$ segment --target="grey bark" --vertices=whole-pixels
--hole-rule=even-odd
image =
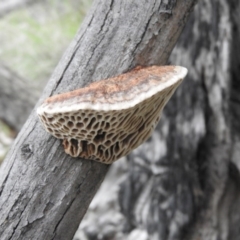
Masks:
[[[1,78],[0,85],[0,119],[8,125],[17,132],[20,131],[21,127],[22,127],[33,108],[40,94],[40,92],[30,85],[27,81],[23,79],[2,63],[0,66],[0,80]]]
[[[22,129],[1,168],[0,177],[0,239],[68,239],[72,238],[96,191],[104,178],[109,166],[94,162],[80,159],[73,159],[65,154],[59,140],[55,139],[45,132],[38,121],[35,110],[33,111]],[[75,89],[94,81],[121,73],[137,65],[165,64],[173,47],[179,36],[195,3],[195,0],[161,1],[133,1],[96,0],[91,10],[74,40],[66,52],[52,76],[39,101],[38,105],[47,97],[54,94]]]
[[[129,156],[129,171],[128,176],[122,184],[119,194],[119,203],[126,220],[125,231],[131,232],[135,229],[147,229],[149,239],[170,240],[176,239],[193,240],[208,240],[212,239],[227,240],[240,240],[240,216],[239,212],[240,200],[239,182],[240,160],[240,126],[239,122],[240,112],[240,77],[240,50],[239,46],[240,36],[240,1],[214,0],[209,1],[205,0],[199,2],[170,58],[172,63],[186,66],[189,70],[189,74],[167,106],[156,132],[152,138]]]

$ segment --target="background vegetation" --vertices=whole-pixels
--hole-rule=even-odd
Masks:
[[[74,37],[87,11],[91,4],[92,0],[44,0],[25,5],[21,8],[15,9],[0,18],[0,61],[6,65],[20,76],[26,80],[28,87],[43,89],[43,88],[66,48]],[[13,139],[16,134],[2,122],[0,122],[0,161],[2,161]]]

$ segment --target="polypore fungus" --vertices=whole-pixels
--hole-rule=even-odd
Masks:
[[[187,69],[179,66],[153,66],[145,68],[138,67],[127,73],[111,78],[92,83],[84,88],[50,97],[38,108],[37,112],[46,130],[57,138],[62,139],[65,152],[74,157],[79,157],[93,160],[108,164],[113,162],[121,157],[126,155],[141,144],[148,139],[159,120],[163,108],[168,101],[187,73]]]

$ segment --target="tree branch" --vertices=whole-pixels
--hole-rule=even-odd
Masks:
[[[0,64],[0,80],[1,78],[0,85],[0,119],[4,121],[5,123],[18,132],[21,128],[25,122],[28,116],[32,110],[35,104],[40,93],[34,89],[29,87],[25,81],[3,64]]]
[[[59,140],[55,139],[44,131],[34,111],[33,111],[16,140],[13,146],[1,168],[0,178],[0,235],[2,239],[68,239],[72,238],[94,195],[108,170],[108,166],[95,162],[78,159],[73,159],[65,154]],[[186,0],[170,1],[166,4],[160,1],[136,1],[96,0],[91,10],[74,40],[66,52],[53,74],[37,106],[47,97],[54,94],[71,90],[84,86],[88,83],[124,72],[137,65],[165,64],[184,26],[188,16],[194,6],[195,0]]]
[[[5,0],[0,3],[0,17],[4,17],[4,16],[12,11],[13,11],[21,7],[23,7],[29,4],[31,4],[37,1],[31,0]]]

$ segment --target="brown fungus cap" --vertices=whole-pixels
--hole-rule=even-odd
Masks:
[[[163,108],[170,98],[187,73],[187,69],[179,66],[152,66],[144,68],[138,67],[127,73],[111,78],[92,83],[84,88],[50,97],[38,108],[37,112],[46,130],[57,138],[62,139],[65,152],[74,157],[79,157],[109,164],[126,155],[141,144],[148,139],[159,120]]]

